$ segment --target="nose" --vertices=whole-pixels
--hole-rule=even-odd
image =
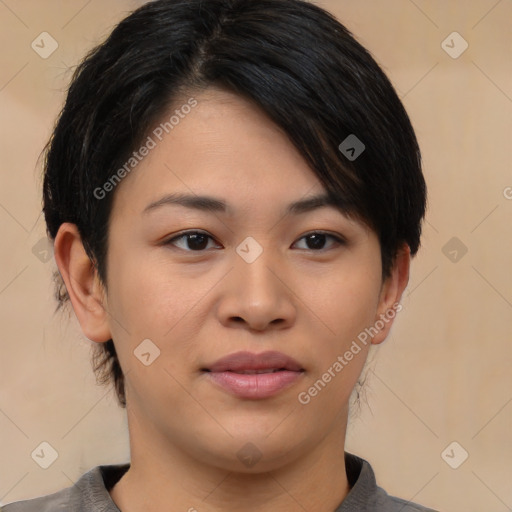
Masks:
[[[224,288],[217,312],[219,319],[224,326],[243,328],[253,331],[263,331],[271,329],[281,329],[290,327],[295,321],[297,308],[294,299],[291,283],[289,284],[274,257],[271,261],[268,251],[264,251],[253,263],[248,263],[236,254],[233,268],[224,281]]]

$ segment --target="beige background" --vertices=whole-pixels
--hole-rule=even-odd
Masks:
[[[511,134],[512,130],[512,0],[449,1],[403,0],[384,1],[324,0],[317,3],[331,10],[371,51],[392,79],[410,114],[422,147],[429,194],[429,209],[421,251],[413,265],[411,281],[392,335],[376,354],[375,365],[366,386],[367,402],[350,426],[347,448],[372,462],[380,484],[389,492],[449,512],[499,512],[512,509],[512,222]],[[104,38],[119,19],[142,2],[114,0],[0,0],[0,226],[1,232],[0,269],[0,504],[49,493],[72,484],[83,472],[96,465],[129,460],[125,412],[117,408],[112,392],[96,386],[89,360],[90,343],[83,338],[73,315],[53,315],[51,274],[55,260],[44,261],[44,224],[40,212],[40,168],[36,162],[62,103],[71,70],[86,50]],[[36,465],[30,454],[45,440],[60,454],[55,463],[45,470]],[[31,49],[31,42],[45,30],[58,41],[59,48],[46,60]],[[457,60],[449,56],[440,44],[452,31],[458,31],[470,46]],[[447,465],[440,453],[455,440],[469,453],[469,458],[456,470]],[[469,251],[456,262],[451,262],[442,249],[455,236]],[[451,454],[456,462],[461,454],[459,447]]]

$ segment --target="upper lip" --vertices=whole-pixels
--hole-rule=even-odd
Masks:
[[[230,371],[237,372],[247,370],[260,370],[279,369],[291,371],[303,371],[301,365],[294,359],[282,353],[275,351],[268,351],[257,354],[245,351],[240,351],[224,357],[202,369],[211,372],[219,372]]]

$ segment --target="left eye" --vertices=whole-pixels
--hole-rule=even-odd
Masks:
[[[298,247],[301,249],[308,249],[317,251],[324,249],[328,238],[334,241],[334,245],[343,245],[343,240],[336,236],[330,234],[319,232],[313,232],[306,235],[299,239],[299,242],[303,240],[306,241],[306,247]]]

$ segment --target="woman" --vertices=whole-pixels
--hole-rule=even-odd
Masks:
[[[427,511],[424,507],[388,495],[377,484],[370,464],[344,450],[350,400],[371,346],[385,339],[401,306],[399,302],[408,281],[410,258],[418,252],[426,194],[419,149],[410,121],[390,82],[367,51],[332,16],[312,4],[298,0],[160,0],[146,4],[122,21],[103,44],[90,53],[75,73],[65,104],[46,152],[43,209],[60,274],[59,300],[70,300],[85,336],[97,344],[95,368],[100,380],[114,383],[119,404],[127,409],[131,455],[129,463],[94,467],[72,487],[44,497],[7,505],[3,511],[225,511]]]

